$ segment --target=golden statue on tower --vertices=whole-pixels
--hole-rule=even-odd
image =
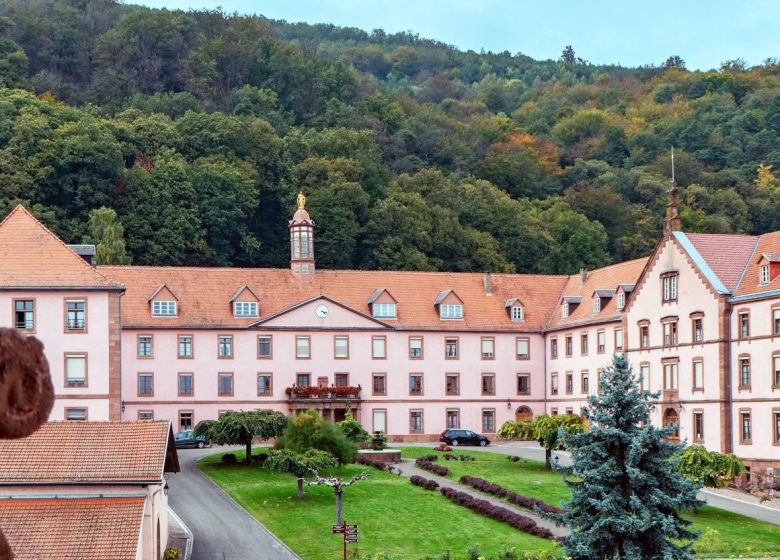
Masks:
[[[299,209],[303,209],[305,207],[306,199],[305,195],[300,190],[299,193],[297,197],[297,204]]]

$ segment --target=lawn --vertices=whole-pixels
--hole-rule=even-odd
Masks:
[[[528,552],[557,551],[560,547],[550,541],[528,535],[501,523],[477,515],[448,501],[437,492],[430,492],[414,486],[405,478],[357,465],[350,465],[333,471],[346,478],[367,469],[370,478],[344,490],[345,522],[360,524],[360,543],[350,546],[350,550],[359,549],[361,556],[377,552],[387,552],[392,558],[417,559],[428,554],[435,555],[448,550],[463,558],[469,545],[476,544],[482,552],[492,555],[506,547]],[[305,487],[306,499],[300,502],[296,497],[296,482],[293,476],[242,464],[224,465],[218,460],[222,453],[206,458],[199,463],[201,470],[221,487],[243,507],[305,560],[329,560],[340,557],[341,543],[339,536],[330,534],[330,525],[335,523],[335,502],[331,488],[315,486]],[[239,461],[243,460],[243,453],[236,452]]]
[[[560,507],[560,501],[570,499],[568,488],[563,484],[561,476],[546,470],[543,463],[524,459],[518,462],[510,462],[505,455],[479,451],[465,452],[458,448],[452,453],[473,456],[476,461],[446,461],[440,457],[439,462],[450,468],[453,481],[465,474],[480,477],[523,495],[536,498]],[[712,541],[712,552],[715,557],[780,557],[780,526],[756,520],[706,505],[695,514],[683,515],[694,522],[693,529],[706,534],[708,529],[717,531]],[[433,453],[431,448],[403,448],[403,458],[412,458]],[[710,543],[705,539],[696,547],[709,557]]]

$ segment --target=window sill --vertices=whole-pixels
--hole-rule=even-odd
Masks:
[[[86,383],[72,382],[67,382],[66,385],[67,388],[88,388],[88,386]]]
[[[751,386],[747,385],[749,386],[738,386],[738,391],[742,392],[743,391],[751,392]]]
[[[525,355],[521,356],[519,355],[515,358],[520,361],[525,361],[530,360],[530,356],[529,355]]]
[[[702,387],[694,387],[693,389],[692,387],[692,392],[698,392],[702,393],[704,392],[704,388]]]

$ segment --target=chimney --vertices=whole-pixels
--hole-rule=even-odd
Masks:
[[[94,260],[96,253],[96,249],[95,245],[83,244],[70,244],[66,246],[78,255],[89,264],[94,266]]]
[[[588,272],[586,268],[581,268],[580,272],[580,276],[581,286],[585,284],[587,280],[588,274]]]
[[[485,296],[492,296],[492,279],[490,273],[485,273],[483,277],[484,293]]]

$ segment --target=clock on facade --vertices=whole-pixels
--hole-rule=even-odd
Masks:
[[[320,304],[315,308],[315,312],[317,316],[321,318],[325,318],[328,315],[329,311],[327,306],[323,304]]]

